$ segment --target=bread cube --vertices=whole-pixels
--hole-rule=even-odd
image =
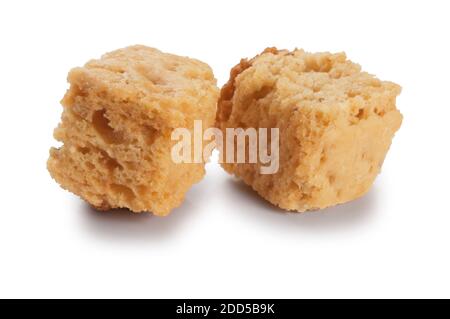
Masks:
[[[127,208],[134,212],[150,211],[157,215],[166,215],[174,208],[180,205],[188,189],[204,176],[204,163],[175,163],[171,157],[171,147],[175,142],[170,139],[174,128],[182,127],[192,129],[194,120],[201,120],[204,128],[214,125],[218,92],[212,71],[208,65],[197,60],[164,53],[156,49],[140,46],[133,46],[105,54],[101,59],[89,61],[85,66],[72,69],[67,77],[70,87],[62,100],[63,110],[61,122],[54,132],[55,138],[64,144],[59,148],[51,148],[48,169],[52,177],[64,188],[78,195],[98,209]]]
[[[217,125],[224,133],[226,128],[279,128],[279,170],[273,174],[260,174],[261,163],[221,163],[226,171],[240,178],[268,201],[284,209],[300,212],[323,208],[356,199],[367,192],[379,172],[394,135],[401,125],[403,115],[395,108],[396,97],[401,91],[400,86],[391,82],[381,81],[369,74],[361,71],[360,66],[348,60],[344,53],[308,53],[302,50],[287,51],[269,48],[251,60],[243,60],[232,69],[230,79],[222,89],[218,104]]]

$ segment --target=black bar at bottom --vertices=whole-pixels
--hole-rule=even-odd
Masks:
[[[234,299],[199,299],[185,300],[181,299],[165,300],[79,300],[1,300],[0,305],[3,309],[12,308],[16,316],[24,312],[51,314],[66,314],[56,310],[60,305],[67,309],[67,314],[84,316],[92,314],[91,309],[97,308],[101,314],[112,314],[129,318],[135,313],[147,318],[298,318],[333,314],[333,316],[344,315],[348,317],[364,317],[369,314],[372,316],[377,315],[383,316],[387,314],[384,306],[398,306],[406,312],[414,312],[415,316],[421,313],[428,314],[431,309],[436,310],[436,306],[444,305],[447,312],[450,304],[449,300],[306,300],[270,299],[259,300],[251,299],[244,300]],[[365,311],[361,312],[361,306],[364,306]]]

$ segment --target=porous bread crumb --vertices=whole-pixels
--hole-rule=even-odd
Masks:
[[[229,81],[222,87],[215,124],[225,132],[225,128],[237,127],[248,128],[279,128],[280,147],[279,152],[280,160],[278,173],[263,175],[259,173],[260,163],[222,163],[224,170],[240,178],[270,202],[286,210],[303,211],[323,208],[356,199],[367,192],[379,172],[394,135],[401,125],[402,117],[394,102],[401,89],[397,84],[381,80],[361,70],[359,65],[349,61],[344,53],[309,53],[302,50],[287,51],[269,48],[249,61],[245,59],[232,69]]]
[[[204,176],[204,163],[176,164],[171,160],[171,133],[174,128],[181,127],[192,129],[194,120],[202,120],[204,129],[213,126],[215,117],[218,91],[212,71],[208,65],[197,60],[164,53],[156,49],[143,46],[133,46],[105,54],[101,59],[89,61],[84,67],[71,69],[68,78],[71,86],[61,102],[64,108],[60,125],[55,129],[54,137],[64,145],[58,149],[51,148],[48,169],[55,180],[64,188],[80,196],[98,209],[127,208],[135,212],[150,211],[157,215],[166,215],[174,208],[180,205],[187,190]]]

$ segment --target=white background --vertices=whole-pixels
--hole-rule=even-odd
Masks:
[[[2,1],[0,5],[0,74],[1,132],[0,281],[0,297],[289,297],[450,297],[450,233],[449,184],[450,83],[449,12],[448,1],[328,1],[241,1],[128,1]],[[77,197],[61,189],[50,177],[46,169],[48,150],[55,142],[51,135],[61,116],[59,101],[67,88],[66,75],[68,70],[108,51],[133,44],[145,44],[169,52],[198,58],[212,65],[220,86],[227,80],[229,69],[243,57],[251,57],[269,45],[291,49],[297,47],[312,51],[346,51],[349,58],[380,78],[400,83],[404,89],[397,103],[404,116],[404,122],[394,140],[381,174],[370,192],[359,200],[323,211],[300,214],[288,214],[269,205],[244,186],[225,174],[215,162],[208,164],[206,178],[190,190],[183,205],[165,219],[146,214],[135,215],[127,212],[101,213],[94,211]]]

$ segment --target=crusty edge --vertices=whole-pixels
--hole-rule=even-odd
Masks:
[[[216,116],[216,127],[222,128],[222,123],[228,120],[231,114],[232,108],[232,100],[234,95],[235,87],[235,81],[239,74],[243,72],[247,69],[251,67],[255,59],[261,55],[268,53],[277,54],[282,51],[274,47],[268,47],[261,53],[249,60],[247,59],[241,59],[241,61],[231,69],[230,73],[230,77],[227,83],[221,88]]]

